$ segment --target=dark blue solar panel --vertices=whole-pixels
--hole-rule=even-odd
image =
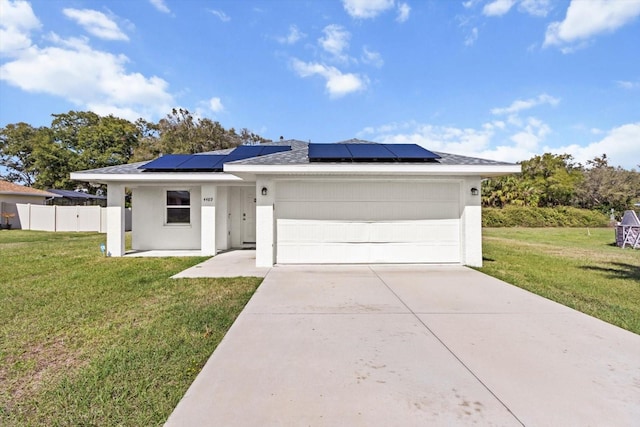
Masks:
[[[159,158],[139,167],[139,169],[150,171],[222,171],[224,163],[264,155],[292,150],[290,146],[255,146],[241,146],[237,147],[230,153],[226,155],[212,154],[184,155],[186,154],[172,155],[166,155]]]
[[[232,161],[245,159],[258,156],[264,147],[259,146],[239,146],[234,149],[227,157],[224,162],[228,162]]]
[[[347,148],[346,144],[327,144],[309,143],[309,150],[308,154],[310,161],[324,161],[351,160],[352,156],[351,152]]]
[[[174,154],[170,155],[165,155],[143,165],[139,167],[139,169],[152,170],[174,170],[179,165],[192,156],[187,154]]]
[[[395,155],[385,147],[385,144],[346,144],[348,149],[352,154],[352,159],[355,161],[370,161],[383,160],[392,161],[396,159]]]
[[[385,144],[386,148],[393,153],[394,153],[399,160],[431,160],[438,159],[441,157],[436,154],[422,147],[415,144]]]
[[[309,157],[310,161],[336,161],[359,162],[375,162],[420,161],[432,161],[441,157],[436,154],[431,152],[415,144],[386,144],[364,143],[360,144],[344,143],[338,143],[336,144],[309,144]]]
[[[222,170],[222,161],[227,155],[206,155],[193,155],[189,158],[177,166],[175,170],[196,170],[209,171]]]

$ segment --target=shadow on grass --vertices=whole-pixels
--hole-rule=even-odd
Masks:
[[[581,266],[582,269],[587,270],[599,272],[605,274],[610,278],[627,279],[640,281],[640,267],[632,264],[613,262],[615,263],[609,263],[610,267],[588,266]]]

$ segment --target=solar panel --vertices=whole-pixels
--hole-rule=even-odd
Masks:
[[[351,152],[353,161],[374,161],[381,160],[392,161],[396,159],[396,156],[386,148],[385,144],[345,144],[350,152]]]
[[[254,157],[282,152],[291,150],[291,146],[241,146],[237,147],[230,153],[226,155],[214,154],[198,154],[194,155],[180,154],[166,155],[140,166],[139,169],[147,171],[208,171],[215,172],[222,171],[224,163]]]
[[[385,144],[386,148],[394,154],[400,160],[409,160],[413,161],[418,160],[433,160],[441,158],[441,157],[434,153],[422,147],[415,144]]]
[[[228,154],[226,159],[224,163],[232,161],[245,159],[258,156],[264,147],[261,146],[237,146],[232,152]]]
[[[348,162],[388,162],[409,161],[413,162],[424,161],[433,161],[441,157],[436,154],[431,152],[415,144],[397,144],[353,143],[337,143],[335,144],[309,144],[309,158],[311,162],[327,161]]]
[[[193,171],[201,170],[199,171],[211,171],[222,170],[222,161],[227,155],[206,155],[192,155],[186,160],[180,164],[174,169],[184,171],[188,170]]]
[[[310,143],[308,154],[310,161],[337,161],[344,160],[349,161],[352,159],[352,155],[345,144],[326,144]]]
[[[151,170],[174,170],[179,165],[192,156],[187,154],[173,154],[169,155],[165,155],[158,158],[139,167],[138,169]]]

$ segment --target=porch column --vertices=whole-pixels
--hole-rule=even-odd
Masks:
[[[118,184],[108,184],[107,189],[107,204],[106,211],[107,219],[106,223],[107,227],[107,256],[120,257],[124,255],[125,251],[125,189],[124,185]]]
[[[216,253],[216,209],[217,187],[211,184],[206,184],[201,187],[201,242],[201,254],[204,256],[214,256]]]
[[[216,213],[216,250],[225,250],[229,249],[229,187],[227,186],[217,186]]]
[[[275,261],[274,240],[274,207],[276,187],[275,182],[271,180],[258,178],[256,181],[256,267],[272,267]],[[263,189],[266,189],[266,195],[263,195]]]
[[[481,208],[481,182],[480,178],[468,178],[463,181],[462,195],[463,209],[464,209],[461,220],[462,222],[462,247],[463,254],[462,261],[466,266],[482,267],[482,231]],[[471,194],[471,188],[475,188],[480,192],[476,195]]]

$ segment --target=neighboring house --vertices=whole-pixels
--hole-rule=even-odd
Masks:
[[[99,206],[106,207],[107,197],[89,194],[87,193],[69,190],[49,189],[48,192],[61,196],[51,200],[50,204],[61,206]]]
[[[322,263],[449,263],[482,266],[481,205],[481,178],[520,173],[520,165],[442,153],[432,153],[414,144],[378,144],[356,139],[334,144],[313,144],[290,140],[195,155],[168,155],[151,161],[71,173],[71,178],[80,181],[102,183],[108,186],[107,249],[111,256],[122,256],[124,252],[124,222],[125,188],[131,189],[133,210],[132,245],[133,250],[200,250],[202,255],[214,255],[219,251],[235,248],[256,247],[256,266],[271,266],[275,263],[313,264]]]
[[[9,221],[13,228],[21,228],[20,218],[17,212],[16,204],[29,204],[44,205],[48,200],[59,196],[49,192],[5,181],[0,180],[0,213],[15,214]],[[1,219],[1,220],[4,225],[4,219]]]

